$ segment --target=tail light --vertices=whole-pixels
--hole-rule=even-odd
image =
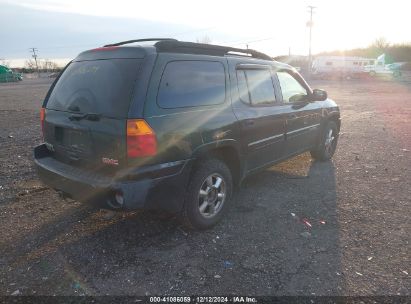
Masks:
[[[41,108],[40,113],[40,118],[42,133],[43,141],[44,139],[44,134],[45,136],[44,132],[45,116],[45,108]]]
[[[130,158],[134,158],[148,156],[154,156],[157,152],[157,143],[156,136],[154,132],[145,120],[137,119],[127,120],[127,156]]]

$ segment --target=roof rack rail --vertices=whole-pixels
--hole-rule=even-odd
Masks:
[[[174,39],[165,39],[167,40],[162,40],[154,44],[158,52],[175,52],[179,53],[200,54],[204,54],[218,56],[234,55],[241,56],[249,56],[255,58],[273,61],[274,59],[268,55],[251,49],[246,49],[236,48],[225,46],[188,42],[179,41]],[[234,52],[239,54],[230,54],[230,52]]]
[[[144,38],[146,39],[141,39],[129,40],[116,43],[104,45],[104,47],[107,47],[118,46],[132,43],[139,42],[158,41],[177,41],[176,39],[168,38]]]

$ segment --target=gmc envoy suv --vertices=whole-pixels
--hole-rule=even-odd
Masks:
[[[104,208],[130,210],[142,208],[158,208],[177,213],[193,228],[205,229],[213,226],[224,216],[234,189],[250,174],[309,150],[314,159],[325,161],[332,157],[336,148],[340,126],[340,114],[337,104],[328,98],[325,91],[317,89],[312,90],[296,70],[289,65],[277,62],[267,55],[253,50],[178,41],[173,39],[152,38],[126,41],[83,52],[68,64],[52,85],[44,101],[40,114],[44,143],[34,149],[35,162],[41,180],[64,195],[80,201],[97,203]]]

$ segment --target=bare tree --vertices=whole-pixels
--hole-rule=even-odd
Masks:
[[[51,67],[52,71],[57,71],[59,68],[58,64],[55,62],[51,62]]]
[[[44,59],[41,63],[41,67],[43,71],[50,72],[56,70],[58,67],[56,63],[48,59]]]
[[[39,63],[39,68],[43,71],[47,72],[48,71],[48,67],[49,63],[48,59],[43,59],[45,60],[40,60]]]
[[[390,45],[390,44],[385,37],[379,37],[373,42],[372,47],[377,48],[375,49],[383,50],[387,49]]]
[[[211,44],[212,40],[211,39],[208,35],[204,35],[204,36],[200,38],[196,38],[196,42],[199,43],[207,44]]]
[[[28,60],[26,60],[25,63],[24,67],[29,70],[35,70],[36,66],[35,62],[33,61],[35,60],[30,59]]]
[[[10,67],[10,61],[8,61],[5,59],[0,59],[0,64],[7,67]]]

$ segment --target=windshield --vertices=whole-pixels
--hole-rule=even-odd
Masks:
[[[127,117],[128,110],[139,66],[141,59],[112,59],[108,60],[101,60],[74,62],[69,65],[58,81],[47,103],[47,108],[55,110],[84,113],[94,113],[101,114],[108,117]]]

